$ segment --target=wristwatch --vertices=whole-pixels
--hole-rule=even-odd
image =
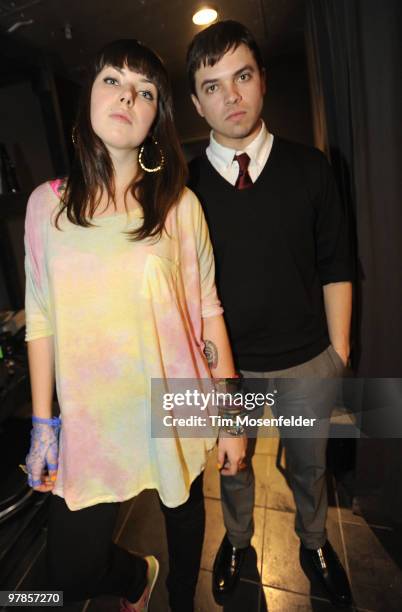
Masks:
[[[238,437],[244,435],[245,433],[245,429],[243,425],[235,425],[231,426],[226,426],[222,428],[224,432],[234,437]]]

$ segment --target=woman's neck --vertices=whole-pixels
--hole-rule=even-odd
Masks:
[[[114,176],[116,195],[120,193],[124,193],[130,183],[137,174],[138,168],[138,151],[136,149],[128,152],[124,151],[110,152],[114,170]]]
[[[139,203],[133,196],[131,192],[127,190],[133,179],[136,175],[138,167],[138,163],[137,150],[125,154],[121,152],[116,153],[109,151],[111,156],[114,170],[115,203],[108,201],[107,193],[104,191],[100,202],[95,212],[95,217],[108,216],[118,213],[121,213],[127,210],[133,210],[139,207]]]

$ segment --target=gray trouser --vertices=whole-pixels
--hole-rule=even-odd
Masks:
[[[335,404],[338,382],[335,378],[343,376],[344,368],[342,361],[330,345],[325,351],[307,362],[284,370],[269,372],[259,372],[241,371],[245,379],[268,379],[267,384],[268,389],[276,392],[277,400],[272,410],[276,417],[290,418],[292,415],[319,419],[319,434],[314,437],[296,437],[288,429],[280,428],[282,442],[286,452],[286,468],[296,507],[295,529],[300,539],[307,548],[320,548],[324,543],[327,536],[325,526],[328,506],[325,475],[326,469],[326,452],[331,412]],[[251,460],[255,450],[257,431],[249,433],[248,444],[246,462],[247,467],[235,476],[221,476],[221,497],[225,526],[232,545],[238,547],[245,547],[249,545],[253,532],[253,517],[255,481]],[[254,417],[260,417],[264,409],[259,408],[249,413]],[[322,384],[321,379],[332,379]],[[291,378],[298,379],[292,383]]]

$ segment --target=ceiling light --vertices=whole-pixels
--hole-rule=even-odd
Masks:
[[[197,25],[207,25],[213,22],[217,19],[218,15],[217,11],[211,8],[205,7],[194,14],[192,18],[193,23]]]

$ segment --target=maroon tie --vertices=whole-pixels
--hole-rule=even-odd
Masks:
[[[238,161],[239,167],[239,172],[238,177],[235,184],[235,188],[240,190],[245,189],[253,185],[253,183],[249,174],[248,169],[250,158],[247,153],[243,153],[239,155],[235,155],[234,160]]]

